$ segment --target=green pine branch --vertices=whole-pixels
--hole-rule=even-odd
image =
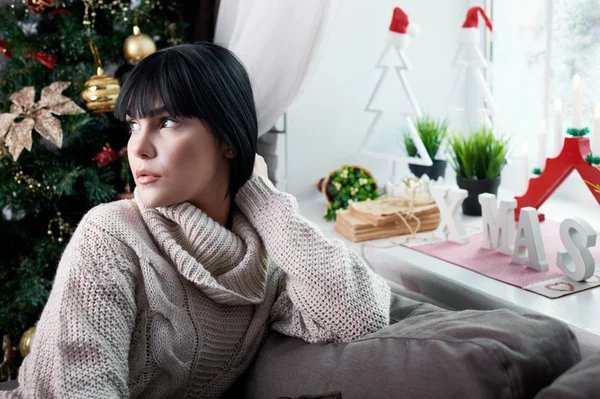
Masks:
[[[567,130],[567,134],[576,137],[581,137],[585,136],[590,132],[589,128],[585,127],[587,128],[568,128]]]

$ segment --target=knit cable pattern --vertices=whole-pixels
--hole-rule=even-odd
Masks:
[[[350,341],[388,325],[390,290],[384,281],[367,268],[358,255],[340,243],[326,239],[318,228],[299,215],[294,197],[277,191],[267,179],[256,177],[246,183],[235,198],[240,211],[235,211],[231,231],[215,222],[199,209],[186,202],[167,208],[146,208],[137,200],[115,202],[94,207],[81,221],[61,259],[48,302],[38,322],[34,344],[19,373],[20,388],[11,392],[0,392],[0,398],[149,398],[186,397],[219,398],[251,363],[270,327],[285,334],[313,342],[333,342]]]

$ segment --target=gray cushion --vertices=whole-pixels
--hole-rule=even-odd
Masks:
[[[19,385],[17,381],[18,380],[9,380],[11,381],[7,381],[0,383],[0,391],[8,391],[16,389]]]
[[[555,380],[551,385],[541,391],[535,398],[538,399],[583,399],[596,398],[600,397],[600,353],[597,353],[584,359]]]
[[[298,339],[271,332],[250,369],[235,388],[235,397],[258,398],[263,399],[321,394],[340,390],[343,399],[364,398],[511,398],[532,397],[580,359],[579,347],[573,334],[564,324],[540,315],[518,314],[507,310],[455,312],[392,295],[391,317],[393,324],[377,332],[350,343],[310,344]]]

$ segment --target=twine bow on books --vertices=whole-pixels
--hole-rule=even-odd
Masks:
[[[421,225],[421,219],[415,214],[416,194],[416,190],[413,190],[410,199],[405,197],[399,196],[385,197],[381,198],[382,202],[393,206],[406,207],[406,210],[398,209],[395,213],[399,220],[395,222],[398,224],[403,223],[410,232],[409,236],[400,241],[390,240],[390,244],[386,245],[377,245],[362,243],[360,247],[360,254],[366,264],[372,269],[374,269],[366,257],[365,250],[366,247],[381,249],[388,249],[404,245],[413,240],[418,239],[417,234],[419,232]],[[416,222],[414,229],[408,221],[409,220],[415,220]]]
[[[416,193],[414,190],[412,193],[412,198],[408,199],[403,197],[386,197],[382,198],[382,202],[393,206],[404,207],[408,208],[406,210],[398,209],[395,213],[396,216],[400,219],[394,223],[398,224],[403,223],[409,231],[411,236],[406,239],[416,238],[416,235],[420,228],[421,224],[421,220],[415,213]],[[411,225],[406,219],[411,219],[416,221],[417,225],[414,229]]]
[[[416,191],[412,191],[411,199],[404,197],[398,196],[384,197],[380,199],[382,203],[401,208],[405,208],[407,210],[399,209],[394,213],[398,218],[400,220],[395,221],[395,224],[403,224],[410,232],[408,237],[404,237],[403,241],[396,241],[390,240],[390,245],[377,245],[362,243],[360,248],[361,256],[366,263],[369,264],[364,251],[366,247],[381,249],[388,249],[401,246],[417,238],[417,233],[419,232],[421,225],[421,220],[415,213],[416,195]],[[409,220],[413,220],[417,223],[414,228],[409,222]]]
[[[392,241],[392,245],[384,246],[364,244],[361,250],[364,258],[364,245],[379,248],[388,248],[405,244],[409,241],[417,239],[417,233],[434,229],[439,225],[440,217],[439,211],[430,194],[414,190],[397,196],[384,196],[375,200],[356,202],[350,202],[347,210],[339,212],[335,227],[336,231],[355,242],[371,240],[407,235],[401,242]]]

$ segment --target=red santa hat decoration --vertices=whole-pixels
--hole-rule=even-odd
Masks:
[[[492,40],[497,39],[497,29],[494,29],[492,22],[487,15],[484,9],[478,6],[476,6],[471,8],[467,11],[466,18],[463,24],[459,37],[459,42],[465,42],[478,43],[480,39],[479,26],[479,15],[483,18],[487,27],[490,31]]]
[[[389,29],[388,42],[393,45],[400,48],[404,48],[408,47],[410,36],[418,36],[420,32],[420,29],[418,25],[414,23],[410,23],[408,15],[399,7],[395,7]]]

